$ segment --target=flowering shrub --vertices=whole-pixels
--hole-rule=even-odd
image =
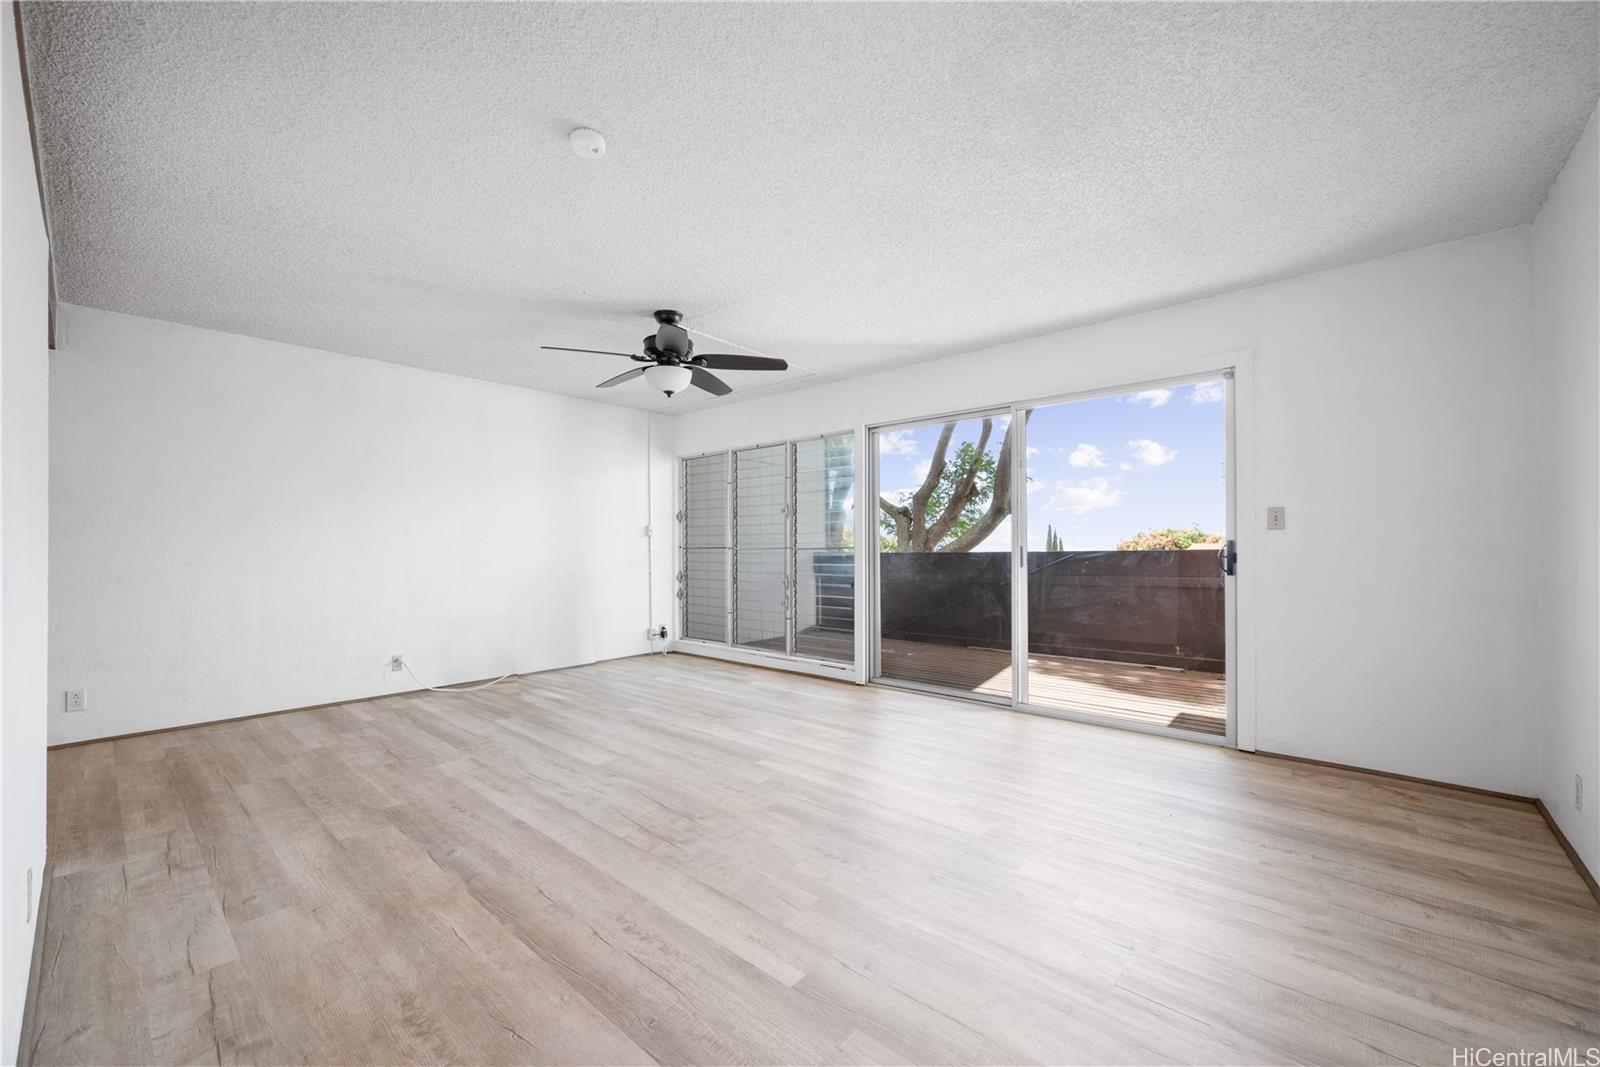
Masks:
[[[1204,533],[1198,526],[1183,529],[1171,528],[1143,532],[1130,539],[1120,541],[1116,547],[1121,551],[1185,550],[1198,545],[1222,544],[1222,535]]]

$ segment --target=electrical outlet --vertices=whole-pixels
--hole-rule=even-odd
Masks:
[[[1575,808],[1581,812],[1583,805],[1583,780],[1581,775],[1575,775],[1575,789],[1574,794]]]
[[[1286,528],[1286,508],[1282,506],[1268,506],[1267,511],[1267,530],[1282,530]]]
[[[83,712],[87,710],[87,690],[75,690],[65,692],[65,711],[69,713]]]
[[[404,667],[403,659],[403,655],[393,655],[390,661],[390,671],[397,673],[403,671]]]

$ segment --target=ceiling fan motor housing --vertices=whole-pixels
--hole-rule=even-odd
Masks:
[[[654,346],[664,354],[680,359],[688,359],[692,352],[693,344],[686,330],[681,325],[663,324],[657,330],[654,336]]]

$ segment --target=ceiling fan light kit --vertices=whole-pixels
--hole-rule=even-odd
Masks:
[[[690,368],[680,365],[658,364],[644,369],[644,378],[651,387],[659,390],[669,397],[687,387],[691,384],[693,373]]]
[[[600,383],[596,388],[609,388],[640,377],[649,385],[670,397],[691,385],[717,396],[728,395],[733,389],[710,371],[718,370],[784,371],[788,366],[785,360],[773,357],[719,353],[696,354],[688,331],[681,326],[682,314],[674,310],[658,310],[653,314],[657,324],[656,333],[644,338],[642,354],[541,345],[546,350],[617,356],[650,365],[624,372]]]

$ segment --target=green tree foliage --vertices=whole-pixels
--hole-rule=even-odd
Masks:
[[[1065,551],[1062,539],[1052,526],[1047,525],[1045,544],[1045,551],[1050,552],[1061,552]]]
[[[924,508],[925,515],[939,516],[955,501],[954,518],[942,541],[952,540],[967,532],[982,517],[992,496],[997,457],[989,450],[980,454],[972,442],[959,445],[928,496]],[[893,551],[896,544],[896,527],[893,515],[880,510],[880,526]],[[902,503],[909,505],[914,495],[910,490],[901,493]],[[970,490],[963,492],[963,485],[967,483],[970,474]]]
[[[952,453],[949,446],[957,423],[945,423],[935,446],[927,475],[917,489],[899,493],[895,499],[880,497],[880,545],[883,551],[970,551],[984,540],[1010,513],[1011,422],[1007,424],[999,450],[990,449],[994,420],[983,419],[977,442],[962,442]]]

